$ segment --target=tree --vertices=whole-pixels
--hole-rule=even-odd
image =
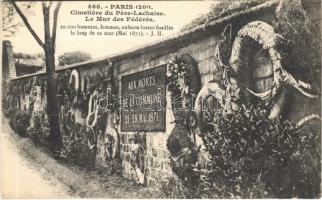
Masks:
[[[57,82],[55,70],[55,53],[56,33],[58,16],[59,12],[62,2],[57,2],[56,6],[53,13],[53,22],[52,31],[50,31],[50,11],[53,2],[42,2],[42,6],[44,26],[44,42],[42,41],[31,26],[27,18],[22,12],[18,6],[15,1],[11,0],[10,2],[21,18],[24,24],[32,35],[39,45],[43,48],[45,55],[47,86],[46,95],[47,93],[47,111],[50,131],[49,138],[49,145],[51,150],[54,151],[59,150],[62,146],[62,138],[61,133],[59,127],[59,111],[57,103],[58,102],[57,95]]]
[[[23,53],[19,52],[15,52],[13,53],[14,57],[14,58],[19,59],[40,59],[45,60],[45,55],[43,53],[31,54]]]
[[[88,53],[81,51],[74,51],[72,52],[64,53],[64,54],[59,56],[58,58],[59,62],[59,65],[69,65],[74,63],[83,62],[91,59],[90,53],[89,55]]]
[[[21,26],[21,23],[14,20],[15,19],[15,15],[14,8],[11,6],[12,5],[6,2],[3,2],[2,5],[2,16],[3,14],[2,21],[2,30],[4,34],[4,36],[9,36],[13,34],[14,34],[15,30],[20,26]]]
[[[9,37],[14,35],[16,31],[19,27],[23,26],[23,23],[17,19],[15,10],[11,3],[5,1],[1,3],[2,7],[2,28],[3,36],[5,37]],[[22,2],[21,4],[20,2],[20,7],[23,7],[25,17],[26,16],[33,16],[34,14],[33,10],[32,12],[32,7],[34,6],[35,2]]]

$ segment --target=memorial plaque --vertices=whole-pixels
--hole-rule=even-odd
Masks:
[[[121,131],[125,132],[140,131],[165,131],[166,105],[166,98],[165,94],[166,90],[166,67],[167,66],[163,65],[158,67],[143,71],[124,76],[121,79],[121,93],[122,97],[121,100],[122,104],[121,115]]]

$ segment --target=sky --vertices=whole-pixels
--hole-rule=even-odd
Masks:
[[[89,53],[93,59],[95,58],[104,57],[142,45],[155,41],[174,34],[179,31],[182,27],[203,14],[207,13],[214,2],[210,1],[144,1],[128,2],[124,1],[120,2],[114,1],[102,1],[98,2],[92,1],[82,1],[76,2],[66,1],[62,3],[58,18],[56,49],[56,58],[66,52],[79,51],[83,51]],[[129,24],[128,22],[124,23],[116,22],[85,22],[85,17],[78,15],[72,15],[70,10],[78,10],[83,11],[88,10],[88,4],[99,4],[104,7],[110,7],[110,4],[116,4],[151,5],[154,11],[163,11],[166,16],[156,17],[156,23],[148,23],[145,25],[151,25],[155,24],[162,25],[169,25],[175,28],[171,31],[164,32],[164,36],[156,37],[145,36],[143,37],[95,36],[70,35],[70,30],[60,28],[63,25],[99,25],[101,24],[106,25]],[[33,54],[42,52],[41,48],[30,33],[25,26],[21,26],[13,37],[5,38],[11,40],[14,52],[20,52],[29,54]],[[40,38],[43,40],[44,36],[43,27],[43,19],[41,7],[41,3],[37,2],[30,8],[34,15],[28,15],[27,17],[31,25]],[[130,25],[142,25],[136,22]],[[17,14],[18,20],[21,20]]]

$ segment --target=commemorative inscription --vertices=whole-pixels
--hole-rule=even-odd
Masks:
[[[128,75],[122,77],[121,82],[122,107],[121,112],[121,131],[125,132],[140,131],[165,131],[165,121],[166,113],[165,109],[166,105],[166,100],[165,96],[166,86],[165,80],[166,72],[166,67],[167,66],[163,65],[158,67]]]

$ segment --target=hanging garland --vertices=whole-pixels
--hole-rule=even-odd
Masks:
[[[115,93],[115,87],[113,79],[114,74],[113,69],[113,65],[110,61],[108,66],[100,70],[96,74],[94,77],[90,77],[90,85],[91,85],[89,89],[90,94],[88,108],[88,113],[86,118],[87,124],[90,127],[94,127],[98,122],[102,121],[98,119],[108,111],[112,110],[111,107],[107,107],[112,103],[109,103],[113,100],[113,96]]]
[[[76,107],[79,100],[80,92],[80,84],[81,80],[80,78],[79,71],[75,69],[73,70],[72,71],[69,79],[70,95],[70,99],[72,103],[73,106]]]
[[[115,111],[109,106],[114,104],[112,103],[113,99],[113,95],[116,94],[116,91],[114,83],[114,78],[113,63],[109,60],[108,66],[99,70],[94,77],[88,77],[87,80],[90,80],[89,86],[88,88],[90,95],[88,103],[88,113],[86,117],[86,123],[88,130],[92,132],[96,136],[93,138],[98,138],[98,134],[102,132],[106,129],[106,120],[108,112]],[[89,142],[90,146],[96,145],[96,139]]]
[[[61,120],[61,124],[66,123],[66,118],[68,114],[71,114],[70,107],[74,106],[77,108],[82,110],[82,117],[86,118],[86,131],[88,140],[87,141],[88,146],[92,149],[96,146],[96,141],[98,136],[105,128],[106,119],[106,115],[109,110],[105,105],[105,101],[108,102],[112,102],[112,94],[115,94],[115,88],[113,78],[114,74],[113,69],[113,64],[109,61],[107,66],[101,69],[93,76],[87,76],[82,79],[78,71],[79,70],[68,70],[63,73],[58,75],[58,90],[61,97],[62,107],[60,115]],[[103,103],[102,99],[105,100]]]
[[[167,64],[168,71],[167,72],[167,77],[168,89],[170,90],[172,99],[172,106],[174,111],[184,107],[187,105],[176,104],[180,102],[184,101],[184,97],[188,97],[193,102],[201,87],[201,80],[198,68],[196,63],[192,57],[187,54],[183,54],[179,56],[174,55],[172,60]]]
[[[86,118],[88,113],[88,106],[91,94],[89,89],[91,82],[90,83],[90,78],[89,76],[85,76],[82,82],[81,88],[80,101],[79,105],[81,109],[81,116],[82,118]]]
[[[194,105],[192,105],[201,87],[201,80],[198,68],[196,63],[191,56],[187,54],[184,54],[179,56],[175,55],[172,60],[167,65],[168,69],[167,78],[168,87],[171,93],[171,99],[172,107],[175,117],[175,126],[167,140],[167,147],[171,156],[171,164],[173,172],[180,178],[184,179],[185,178],[184,174],[192,174],[191,172],[192,168],[190,166],[197,161],[197,154],[198,148],[196,144],[196,137],[198,126],[198,121],[196,115],[192,110]],[[189,179],[194,180],[195,177],[188,176]],[[188,182],[191,180],[183,180]]]
[[[203,130],[207,129],[207,125],[213,120],[214,114],[218,109],[223,110],[227,114],[232,113],[237,107],[237,103],[239,100],[240,94],[240,89],[236,85],[236,79],[234,78],[235,74],[233,74],[232,70],[229,70],[229,59],[231,54],[232,38],[232,25],[228,24],[224,29],[221,35],[222,38],[219,41],[215,49],[216,73],[220,75],[220,77],[216,77],[204,85],[198,94],[196,99],[194,108],[199,121],[201,125],[201,129]]]
[[[61,107],[61,111],[60,115],[66,114],[71,108],[72,106],[72,90],[69,83],[70,81],[71,75],[71,71],[69,70],[64,71],[66,72],[60,73],[58,74],[57,79],[58,79],[57,84],[57,88],[59,100]]]
[[[241,28],[237,35],[233,44],[231,57],[230,60],[230,66],[234,73],[238,74],[240,78],[239,77],[240,84],[243,84],[243,78],[245,79],[244,75],[247,70],[248,64],[244,58],[245,52],[249,51],[248,47],[247,42],[251,39],[263,45],[263,49],[267,50],[271,59],[273,68],[273,74],[274,74],[272,87],[268,90],[261,93],[257,93],[247,88],[246,89],[251,94],[263,100],[270,100],[271,104],[271,110],[269,114],[269,118],[272,119],[278,117],[281,113],[282,108],[285,103],[285,86],[287,85],[291,86],[296,89],[305,96],[311,98],[318,98],[318,95],[310,93],[311,85],[304,82],[296,79],[282,67],[282,57],[277,48],[283,38],[283,37],[278,34],[274,31],[273,27],[266,23],[261,21],[253,21]]]
[[[226,101],[224,101],[225,91],[221,86],[219,83],[214,82],[210,82],[203,86],[202,88],[198,94],[196,99],[195,106],[194,105],[195,112],[199,122],[201,123],[201,128],[204,129],[207,124],[213,120],[213,118],[215,111],[214,109],[218,109],[214,107],[218,105],[216,105],[217,103],[220,108],[224,108],[225,106]]]
[[[88,110],[88,114],[86,118],[86,123],[87,127],[92,128],[96,125],[97,121],[99,105],[98,107],[98,92],[95,90],[91,95],[89,99]]]

